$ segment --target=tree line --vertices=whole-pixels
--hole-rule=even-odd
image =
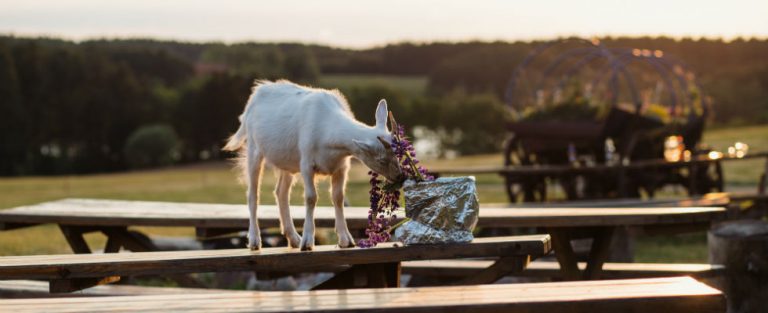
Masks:
[[[401,43],[363,50],[341,49],[327,46],[284,43],[194,43],[148,40],[96,40],[77,42],[48,38],[0,37],[0,175],[84,173],[122,170],[131,167],[224,158],[219,149],[224,138],[237,128],[237,115],[241,112],[255,78],[268,79],[284,78],[314,85],[323,74],[367,74],[427,77],[427,93],[414,96],[389,86],[343,88],[357,117],[368,122],[378,98],[394,99],[399,104],[398,119],[410,127],[421,126],[421,133],[438,137],[446,148],[466,154],[497,151],[504,136],[505,109],[502,102],[504,90],[513,69],[531,49],[543,42],[482,42],[417,44]],[[659,49],[678,56],[698,72],[705,89],[715,99],[716,125],[768,123],[768,40],[737,40],[733,41],[656,38],[603,38],[606,45]]]

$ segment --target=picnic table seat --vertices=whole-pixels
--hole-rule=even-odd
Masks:
[[[725,312],[725,299],[721,292],[689,277],[547,283],[481,285],[439,287],[275,292],[228,292],[212,294],[184,294],[101,297],[31,299],[12,299],[0,300],[0,311],[17,313],[30,312],[105,312],[118,310],[122,312],[191,311],[218,312],[438,312],[652,312]]]
[[[116,296],[139,295],[181,294],[196,293],[212,293],[229,291],[231,290],[192,288],[158,287],[130,285],[101,285],[81,290],[77,292],[69,293],[49,293],[49,283],[44,281],[24,280],[8,280],[6,281],[0,281],[0,298],[14,298],[69,297],[98,296]]]
[[[117,252],[121,249],[137,252],[158,251],[160,247],[132,227],[139,226],[194,227],[197,231],[198,239],[211,239],[247,229],[248,215],[244,205],[79,199],[65,199],[40,204],[0,210],[0,231],[48,223],[58,224],[73,251],[77,253],[92,253],[91,249],[85,242],[83,234],[90,232],[101,232],[108,237],[104,252]],[[646,208],[624,207],[599,207],[576,208],[570,207],[542,208],[509,208],[489,207],[482,205],[477,227],[484,229],[536,228],[552,236],[551,244],[558,252],[556,256],[570,279],[582,278],[591,279],[600,276],[602,265],[610,255],[612,238],[625,227],[635,227],[646,234],[673,233],[707,230],[712,223],[725,218],[725,209],[718,207],[658,207]],[[569,242],[592,237],[587,268],[583,271],[579,270],[576,263],[578,259]],[[367,224],[367,208],[351,207],[344,212],[350,229],[363,229]],[[277,206],[264,205],[259,207],[259,222],[264,229],[279,226]],[[318,227],[333,227],[334,219],[333,207],[316,207],[315,222]],[[198,286],[195,282],[183,276],[172,278],[184,286]],[[291,206],[295,222],[301,222],[303,214],[301,207]]]
[[[692,276],[698,278],[704,278],[715,277],[723,274],[725,268],[721,265],[701,264],[642,263],[604,263],[601,279],[616,279],[683,276]],[[403,273],[418,276],[455,279],[470,276],[489,266],[492,261],[486,260],[428,260],[424,261],[410,261],[402,263]],[[536,261],[529,264],[525,271],[514,274],[514,276],[527,277],[562,278],[562,272],[558,263],[549,261]],[[579,270],[584,270],[587,264],[583,262],[578,262]]]
[[[238,249],[88,254],[16,256],[0,257],[0,280],[27,279],[48,280],[50,292],[69,292],[116,281],[122,276],[159,275],[216,272],[251,271],[260,272],[305,272],[311,270],[322,271],[330,269],[338,274],[315,288],[321,289],[375,287],[400,287],[400,262],[414,260],[470,258],[497,258],[490,267],[463,281],[463,284],[491,283],[512,272],[522,271],[531,260],[548,253],[551,249],[549,235],[522,236],[477,238],[470,243],[456,244],[409,245],[393,242],[385,243],[373,248],[352,248],[344,249],[329,245],[315,246],[314,251],[302,251],[292,248],[264,248],[258,251]]]

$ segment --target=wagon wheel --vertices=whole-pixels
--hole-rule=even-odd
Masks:
[[[539,201],[546,201],[546,183],[544,178],[525,176],[520,176],[507,174],[503,174],[505,181],[505,188],[510,203],[516,203],[520,200],[528,202]],[[533,163],[530,153],[526,152],[518,137],[513,134],[505,141],[504,156],[504,164],[506,167],[511,166],[532,165]]]

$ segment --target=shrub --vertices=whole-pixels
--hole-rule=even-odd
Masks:
[[[158,125],[149,125],[143,126],[134,131],[128,138],[124,148],[124,152],[127,163],[132,167],[136,168],[140,168],[169,165],[173,163],[178,157],[179,138],[173,128],[168,125],[160,124]]]

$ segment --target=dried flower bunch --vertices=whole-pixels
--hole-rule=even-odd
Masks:
[[[397,211],[399,207],[400,191],[403,181],[395,182],[381,180],[378,173],[369,170],[371,188],[370,193],[370,208],[368,218],[368,225],[365,231],[368,238],[359,241],[358,246],[365,248],[374,247],[379,243],[389,241],[392,230],[408,219],[405,219],[397,224],[393,224],[397,219]],[[418,181],[430,180],[434,179],[424,167],[418,165],[419,161],[416,157],[415,149],[405,135],[404,127],[397,124],[391,112],[389,117],[393,133],[391,146],[405,176],[405,180],[410,179]]]

